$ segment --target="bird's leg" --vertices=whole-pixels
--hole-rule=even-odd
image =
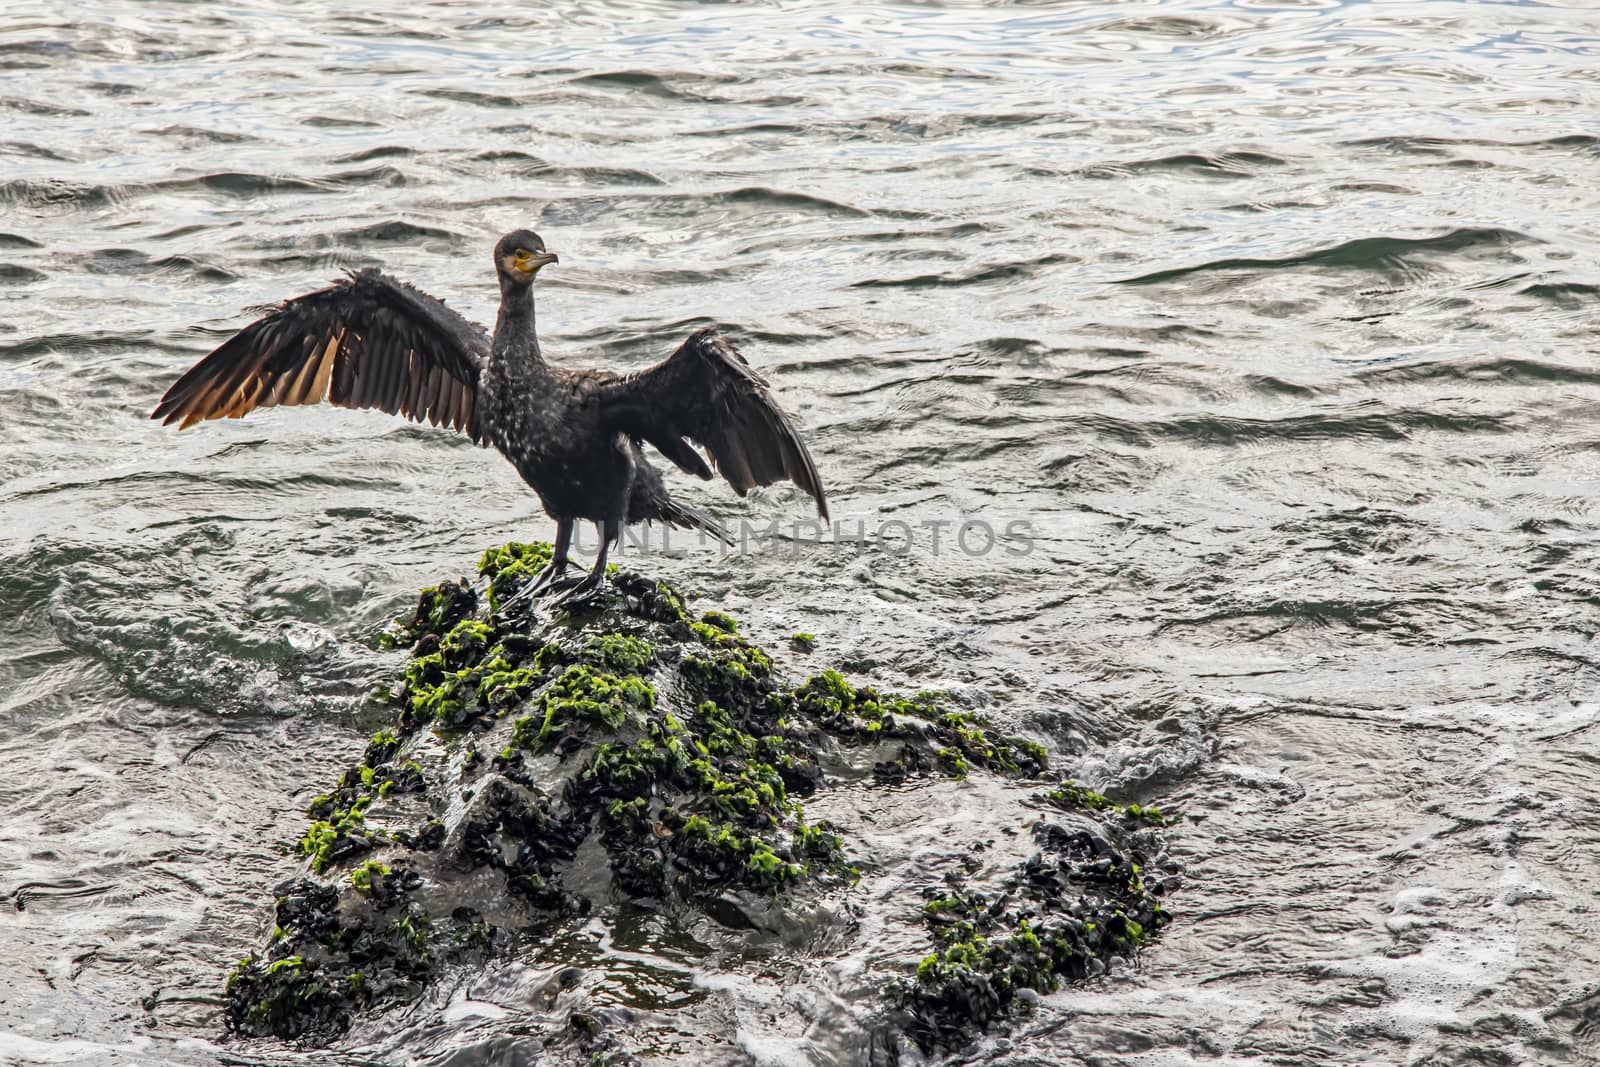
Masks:
[[[563,575],[569,564],[568,554],[573,533],[574,519],[560,519],[558,524],[550,562],[535,577],[529,588],[529,595],[538,596],[550,589]]]
[[[562,519],[558,520],[551,560],[531,581],[516,593],[499,604],[498,609],[502,611],[530,597],[536,597],[549,590],[555,581],[561,577],[569,564],[568,555],[573,532],[574,520]]]
[[[619,476],[613,484],[613,491],[605,513],[607,517],[600,523],[601,541],[596,560],[587,576],[557,602],[561,607],[595,597],[604,587],[609,550],[613,543],[620,542],[627,516],[635,465],[631,444],[623,437],[616,440],[619,464],[616,470]]]
[[[560,607],[593,598],[604,589],[607,563],[610,546],[621,539],[622,521],[608,518],[601,525],[601,544],[593,567],[581,581],[555,603]]]

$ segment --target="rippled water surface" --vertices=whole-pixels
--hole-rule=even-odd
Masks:
[[[468,571],[486,543],[549,535],[549,523],[507,464],[460,441],[372,413],[278,409],[176,435],[144,417],[170,379],[262,305],[307,290],[350,266],[380,264],[492,322],[492,239],[531,224],[562,257],[540,286],[540,330],[554,359],[638,367],[708,321],[731,328],[807,431],[842,524],[840,545],[775,544],[735,559],[693,546],[641,562],[739,615],[759,641],[813,630],[822,656],[890,686],[941,686],[1051,744],[1066,770],[1119,796],[1184,809],[1179,917],[1133,971],[1064,991],[949,1062],[996,1064],[1545,1064],[1600,1062],[1600,818],[1596,814],[1600,441],[1600,13],[1587,4],[1221,0],[1029,4],[161,4],[106,0],[90,5],[5,4],[0,20],[0,745],[0,1061],[24,1063],[401,1062],[512,1063],[517,1003],[447,1015],[457,1027],[356,1032],[332,1055],[222,1040],[216,996],[230,962],[261,941],[271,885],[295,874],[304,803],[358,752],[373,721],[359,694],[393,667],[368,641],[422,584]],[[783,1002],[730,995],[726,1031],[659,1062],[838,1063],[837,1018],[807,1029],[806,995]],[[788,486],[747,499],[679,477],[681,495],[733,520],[803,516]],[[820,950],[798,965],[813,1000],[858,960]],[[1028,524],[1029,538],[952,547],[964,521]],[[958,791],[947,818],[984,818]]]

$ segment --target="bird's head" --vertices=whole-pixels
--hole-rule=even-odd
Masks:
[[[558,262],[557,255],[546,250],[543,240],[530,230],[520,229],[509,233],[500,239],[495,248],[495,260],[498,273],[522,285],[530,284],[540,268],[549,263]]]

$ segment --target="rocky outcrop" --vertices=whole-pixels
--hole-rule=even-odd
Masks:
[[[819,894],[850,895],[868,856],[840,827],[807,815],[818,793],[907,789],[971,775],[1032,784],[1027,847],[1012,861],[974,855],[918,898],[892,904],[916,915],[928,941],[926,958],[883,980],[872,1054],[888,1063],[907,1039],[925,1049],[958,1045],[1035,993],[1102,972],[1111,958],[1129,958],[1168,919],[1160,901],[1169,879],[1149,871],[1166,818],[1050,778],[1047,751],[1037,743],[1001,734],[933,692],[901,697],[854,684],[830,669],[789,685],[727,614],[691,611],[678,590],[638,574],[617,572],[603,602],[546,619],[549,608],[524,601],[502,608],[548,559],[549,546],[510,544],[484,553],[478,586],[449,581],[423,592],[414,615],[388,632],[386,642],[412,650],[401,677],[382,697],[395,709],[394,724],[374,735],[362,759],[310,806],[303,877],[279,889],[270,941],[235,967],[226,987],[226,1018],[236,1033],[322,1043],[337,1039],[355,1018],[414,1002],[439,975],[515,954],[527,936],[547,936],[617,906],[698,914],[712,922],[729,922],[741,899],[779,910]],[[564,1038],[579,1062],[626,1062],[627,1037],[598,1016],[575,1010]]]

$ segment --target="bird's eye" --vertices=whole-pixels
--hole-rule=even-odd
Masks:
[[[516,249],[515,255],[519,258],[525,258],[530,256],[531,254],[527,249],[523,248]]]

